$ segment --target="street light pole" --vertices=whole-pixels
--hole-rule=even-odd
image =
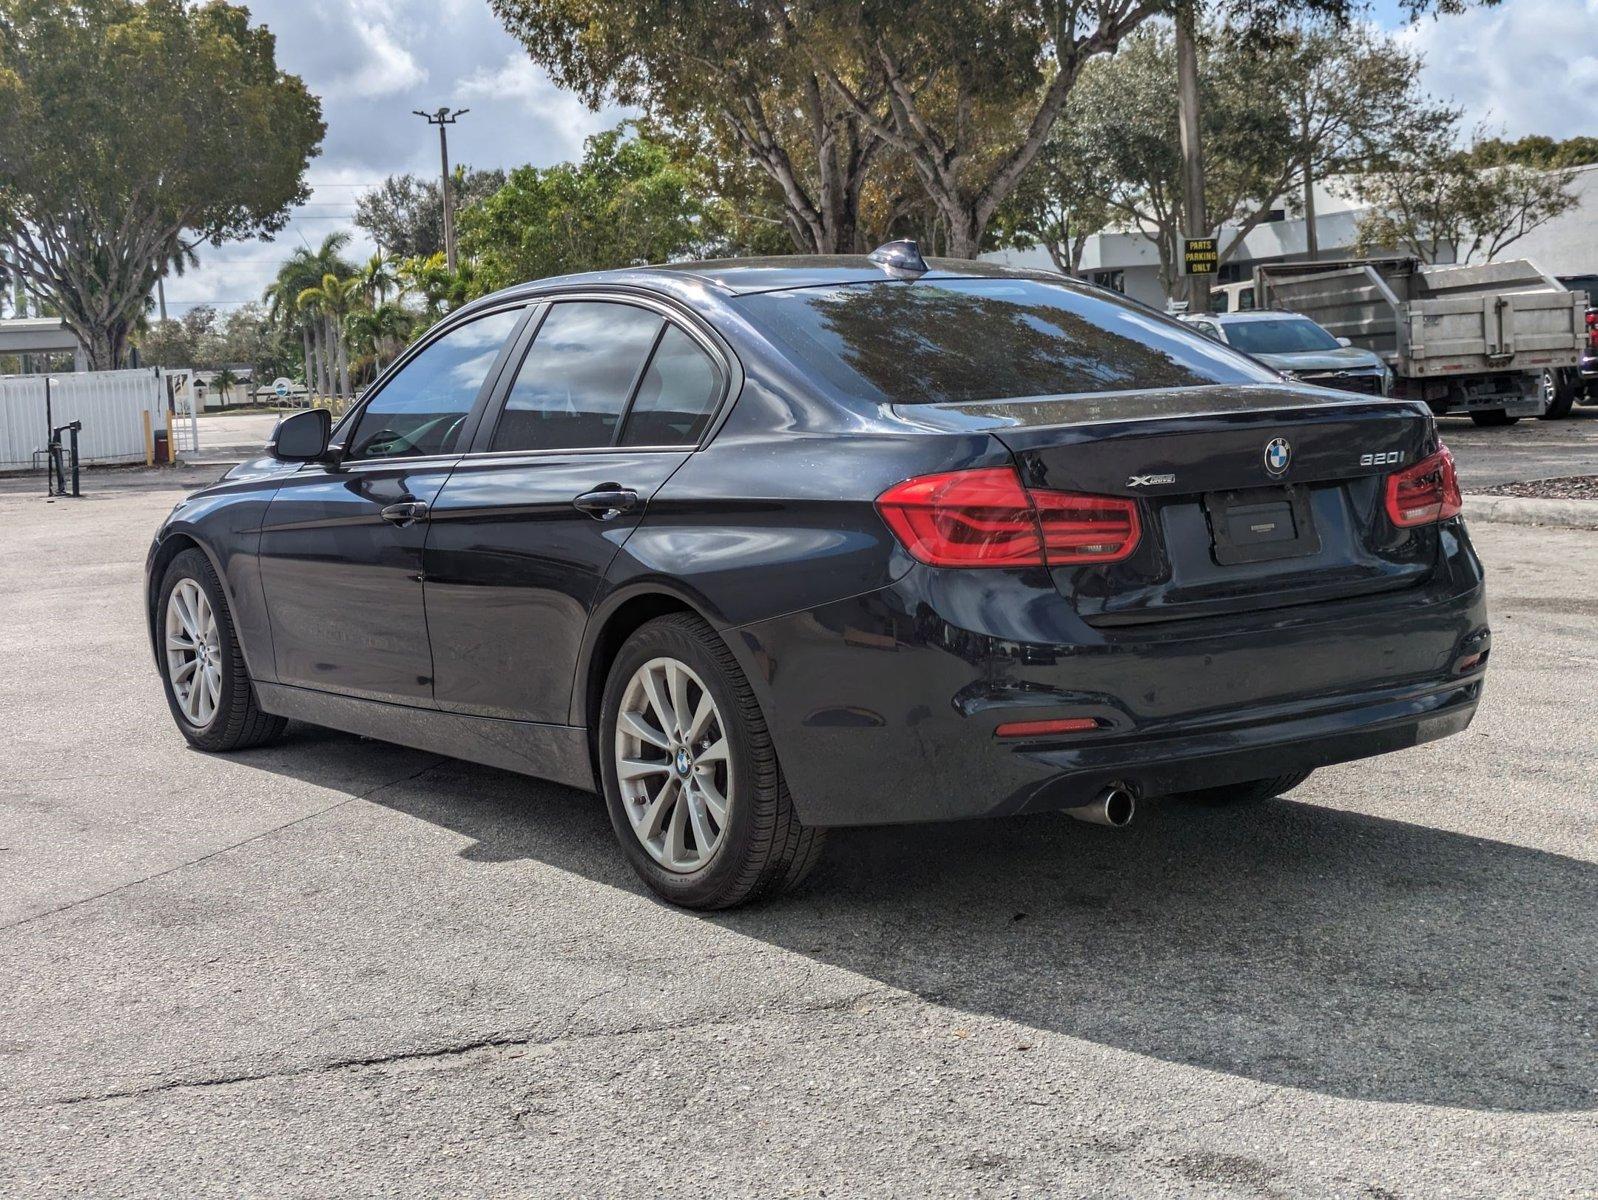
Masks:
[[[434,113],[413,109],[414,114],[422,117],[431,125],[435,125],[439,128],[441,164],[441,190],[444,242],[447,268],[453,274],[457,267],[457,257],[455,241],[453,202],[447,144],[446,127],[455,123],[459,117],[468,113],[468,109],[451,110],[446,106],[442,106]]]

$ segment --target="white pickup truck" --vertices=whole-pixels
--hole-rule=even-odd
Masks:
[[[1308,316],[1335,335],[1379,354],[1393,372],[1392,395],[1424,400],[1437,414],[1463,412],[1481,425],[1508,425],[1525,416],[1541,416],[1548,404],[1541,383],[1544,373],[1576,366],[1586,340],[1586,295],[1568,289],[1528,260],[1461,266],[1425,265],[1415,258],[1398,258],[1262,264],[1254,270],[1254,307],[1284,309]]]

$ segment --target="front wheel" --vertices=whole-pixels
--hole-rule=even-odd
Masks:
[[[671,902],[695,909],[729,908],[798,884],[818,859],[825,832],[799,823],[759,705],[730,651],[709,626],[690,614],[671,614],[646,623],[625,643],[610,670],[602,702],[599,753],[604,792],[613,828],[632,867],[652,890]]]
[[[181,733],[193,745],[205,751],[230,751],[263,744],[281,735],[286,719],[264,713],[258,706],[220,582],[208,559],[200,549],[189,549],[177,555],[166,569],[159,593],[156,628],[163,682],[169,707]]]
[[[1472,421],[1478,426],[1493,427],[1500,427],[1513,425],[1520,420],[1520,416],[1513,416],[1503,409],[1473,410],[1469,414]]]
[[[1312,773],[1308,770],[1236,784],[1174,794],[1166,798],[1212,805],[1231,805],[1257,803],[1280,795],[1303,783]]]

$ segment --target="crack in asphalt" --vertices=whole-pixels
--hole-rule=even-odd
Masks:
[[[57,1108],[128,1099],[138,1099],[174,1091],[203,1089],[281,1079],[293,1079],[326,1073],[460,1057],[482,1051],[522,1047],[540,1047],[576,1042],[732,1026],[754,1019],[801,1017],[845,1010],[871,998],[892,1006],[921,1002],[921,997],[880,986],[828,1001],[767,1009],[738,1017],[710,1016],[688,1021],[676,1020],[570,1033],[576,1014],[557,1031],[543,1036],[521,1032],[500,1034],[447,1045],[344,1058],[282,1069],[247,1072],[207,1078],[180,1078],[142,1087],[60,1098],[4,1110],[9,1111]],[[586,1004],[613,988],[607,988],[582,1002]]]
[[[0,926],[0,933],[9,932],[45,918],[118,894],[127,890],[197,865],[326,814],[349,804],[369,798],[387,789],[412,781],[450,761],[447,757],[437,756],[432,762],[407,775],[378,784],[362,792],[347,796],[343,799],[279,825],[256,833],[239,841],[92,895],[79,898]]]

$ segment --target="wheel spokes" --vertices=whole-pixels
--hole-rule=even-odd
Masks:
[[[671,706],[670,701],[653,669],[646,668],[643,678],[643,686],[649,703],[668,738],[678,729],[677,716]]]
[[[641,742],[666,750],[670,749],[670,741],[665,733],[649,724],[639,712],[625,711],[620,714],[618,721],[619,727]]]
[[[670,772],[672,768],[670,763],[631,758],[619,760],[617,767],[618,779],[631,780],[650,775]]]
[[[689,816],[699,857],[706,857],[714,846],[718,836],[712,832],[704,798],[697,789],[689,789],[686,794]]]
[[[712,694],[692,668],[680,660],[663,655],[639,665],[623,692],[614,727],[614,780],[633,831],[650,857],[668,870],[685,873],[701,870],[711,859],[725,836],[733,796],[732,762],[724,723]]]
[[[711,772],[706,771],[700,774],[696,780],[698,794],[718,827],[725,827],[728,807],[726,798],[717,787]]]

